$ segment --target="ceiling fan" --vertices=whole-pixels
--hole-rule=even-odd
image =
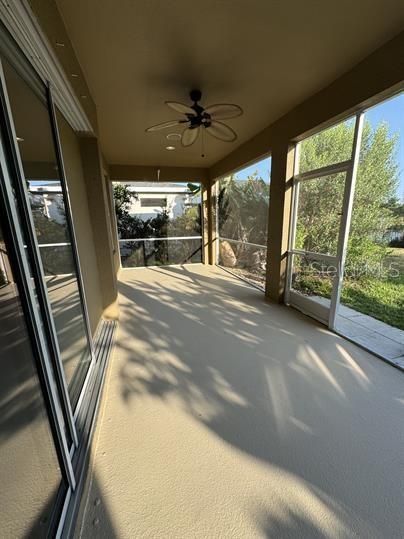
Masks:
[[[181,138],[182,146],[187,147],[192,145],[197,139],[202,128],[212,136],[222,141],[228,142],[232,142],[237,139],[237,135],[234,130],[219,120],[229,119],[237,117],[243,114],[243,110],[238,105],[232,104],[217,104],[204,108],[198,103],[201,99],[202,95],[200,90],[191,90],[190,97],[193,104],[189,106],[178,102],[166,101],[166,105],[177,112],[184,114],[186,118],[182,119],[164,122],[150,127],[145,132],[152,132],[185,124],[186,126]]]

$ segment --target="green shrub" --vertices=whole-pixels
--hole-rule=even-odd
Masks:
[[[378,244],[367,237],[353,236],[349,239],[345,267],[345,278],[356,280],[373,277],[378,278],[387,278],[387,270],[383,263],[386,258],[391,252],[386,245]]]

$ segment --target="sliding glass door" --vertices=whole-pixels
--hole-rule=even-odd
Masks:
[[[54,325],[72,407],[74,409],[77,403],[91,359],[91,353],[82,298],[80,292],[75,254],[74,249],[67,197],[62,185],[62,178],[53,135],[47,95],[45,87],[34,89],[7,61],[3,61],[4,78],[6,86],[18,149],[17,155],[21,172],[19,192],[27,198],[34,227],[33,231],[39,250],[44,279],[50,304],[52,320]]]
[[[0,492],[0,519],[3,537],[42,537],[52,530],[54,524],[53,517],[58,506],[58,493],[64,494],[67,489],[54,443],[46,405],[36,364],[36,354],[33,348],[22,305],[8,240],[0,222],[0,333],[1,367],[0,385],[1,397],[1,415],[0,474],[2,481]]]
[[[0,451],[0,467],[3,484],[0,495],[0,514],[2,531],[9,537],[54,537],[62,524],[61,519],[76,488],[82,465],[81,450],[87,411],[92,394],[84,389],[94,386],[95,363],[68,194],[55,116],[50,89],[36,75],[24,57],[19,54],[10,38],[0,27],[0,359],[2,367],[0,402],[3,440]]]

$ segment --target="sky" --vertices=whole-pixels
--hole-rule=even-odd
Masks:
[[[399,178],[400,178],[397,195],[403,203],[404,201],[404,92],[370,109],[365,112],[365,118],[369,120],[372,126],[376,127],[379,123],[384,122],[388,123],[390,134],[398,133],[399,137],[397,157],[399,168]],[[270,162],[270,158],[265,159],[247,167],[236,173],[236,177],[241,180],[245,180],[250,175],[256,171],[265,181],[269,180]]]
[[[399,168],[400,181],[397,194],[404,203],[404,92],[397,96],[386,101],[366,111],[365,118],[369,120],[373,127],[384,121],[388,124],[391,134],[398,133],[399,137],[397,157]]]
[[[247,167],[239,171],[235,174],[237,179],[242,180],[246,180],[248,176],[254,174],[254,172],[258,172],[258,175],[267,183],[269,183],[271,163],[271,159],[272,158],[268,157]]]

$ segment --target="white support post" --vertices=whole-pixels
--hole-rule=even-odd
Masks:
[[[345,185],[343,203],[343,209],[340,227],[337,250],[337,272],[334,280],[329,317],[329,325],[330,329],[335,330],[336,320],[339,306],[344,273],[344,269],[352,214],[353,202],[357,173],[358,169],[364,118],[364,112],[359,112],[356,117],[355,127],[352,151],[351,163],[347,173]]]

